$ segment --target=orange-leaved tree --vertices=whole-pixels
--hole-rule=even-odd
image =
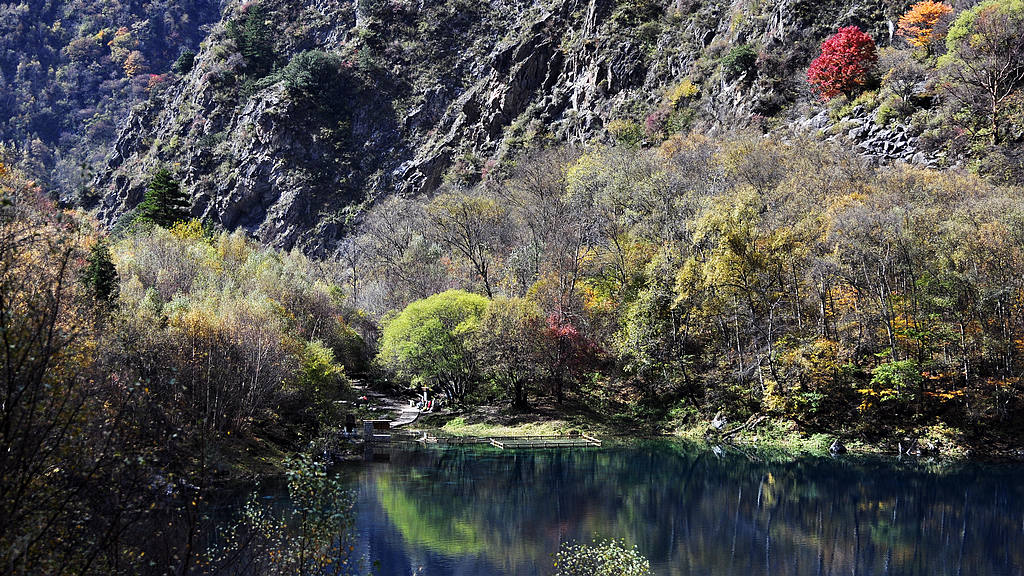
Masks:
[[[940,20],[953,12],[953,8],[948,4],[931,0],[924,0],[914,4],[899,20],[898,34],[907,38],[911,46],[922,47],[929,53],[931,52],[931,45],[937,39],[935,29]]]

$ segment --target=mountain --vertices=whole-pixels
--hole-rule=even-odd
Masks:
[[[554,142],[579,143],[618,140],[646,143],[653,131],[767,129],[818,113],[808,110],[805,71],[821,40],[841,25],[859,25],[885,45],[892,40],[895,20],[908,3],[885,0],[861,1],[770,0],[757,2],[673,0],[421,1],[262,0],[229,4],[202,47],[192,70],[158,89],[133,110],[95,184],[101,219],[112,224],[140,202],[148,176],[160,165],[172,166],[195,201],[193,213],[228,229],[243,229],[273,246],[327,252],[350,227],[361,209],[384,194],[430,192],[445,184],[471,184],[525,147]]]
[[[220,16],[220,0],[165,0],[146,2],[134,0],[31,0],[0,3],[0,125],[0,140],[19,152],[20,164],[36,178],[66,196],[77,195],[89,181],[91,168],[102,163],[132,102],[147,98],[151,90],[170,79],[166,74],[183,53],[194,50]]]

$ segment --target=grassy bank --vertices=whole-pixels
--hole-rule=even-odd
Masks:
[[[452,436],[512,437],[568,434],[572,432],[587,432],[609,437],[629,437],[670,436],[690,441],[742,446],[794,456],[827,454],[834,441],[839,440],[848,454],[899,455],[901,450],[914,456],[952,462],[971,460],[1020,460],[1020,451],[1011,449],[984,451],[973,448],[963,433],[945,426],[932,426],[903,430],[879,440],[869,441],[853,432],[808,432],[793,422],[781,419],[766,419],[758,425],[726,437],[709,432],[710,423],[702,420],[668,424],[650,433],[638,433],[619,430],[600,420],[575,418],[571,421],[554,415],[533,413],[515,414],[485,409],[464,414],[436,414],[420,419],[419,425]],[[731,429],[734,423],[725,427]]]
[[[518,437],[531,436],[563,435],[571,431],[578,431],[580,428],[562,420],[553,420],[535,421],[511,424],[499,424],[483,422],[469,423],[465,417],[460,416],[447,421],[440,429],[443,433],[454,436]]]

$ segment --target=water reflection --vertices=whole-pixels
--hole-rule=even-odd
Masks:
[[[350,471],[359,490],[358,523],[361,552],[380,565],[380,574],[405,576],[421,565],[427,575],[498,574],[551,574],[551,556],[563,541],[601,536],[620,538],[638,546],[659,575],[958,575],[1024,575],[1024,468],[973,465],[942,472],[896,466],[888,462],[817,459],[773,462],[736,453],[716,454],[667,441],[599,449],[505,452],[481,448],[452,449],[423,448],[394,451],[390,464],[376,464]]]

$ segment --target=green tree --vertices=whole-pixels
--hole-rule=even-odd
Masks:
[[[264,7],[260,4],[252,4],[245,10],[243,18],[231,21],[228,25],[228,32],[245,60],[248,73],[256,78],[260,78],[271,72],[274,65],[275,56],[270,27],[268,23],[268,16]]]
[[[319,340],[313,340],[306,344],[299,366],[299,385],[312,403],[317,416],[322,420],[331,419],[334,415],[332,409],[334,405],[333,401],[346,382],[344,367],[335,359],[334,351]]]
[[[473,191],[442,194],[433,199],[428,207],[427,212],[437,240],[465,259],[479,278],[488,297],[494,297],[494,271],[498,266],[498,256],[508,251],[511,231],[508,211],[504,204],[487,195],[483,188]]]
[[[620,329],[616,336],[617,347],[627,371],[637,376],[645,385],[648,392],[658,394],[665,392],[674,393],[684,391],[688,386],[693,367],[699,359],[699,347],[693,339],[684,306],[677,306],[671,267],[662,257],[648,265],[648,274],[643,287],[632,302],[623,310]]]
[[[410,304],[384,327],[378,358],[378,362],[397,376],[413,384],[434,387],[444,392],[451,401],[462,400],[478,376],[470,346],[482,316],[487,308],[488,300],[482,296],[457,290],[451,290]]]
[[[155,224],[168,228],[177,222],[186,220],[190,217],[188,197],[182,192],[178,181],[174,180],[170,171],[165,168],[161,168],[155,174],[149,184],[144,200],[139,204],[137,220]]]
[[[172,66],[172,71],[180,75],[188,74],[194,67],[197,55],[194,51],[185,49]]]
[[[119,294],[119,276],[112,260],[108,244],[101,239],[93,245],[86,259],[86,265],[82,272],[82,280],[97,305],[110,306],[115,302]]]
[[[1024,84],[1024,36],[1019,32],[1024,26],[1024,0],[988,0],[960,14],[951,27],[946,38],[948,55],[942,60],[949,80],[949,92],[965,107],[987,119],[990,143],[999,144],[1006,119],[1007,109],[1015,103],[1018,91]]]
[[[499,298],[490,302],[481,319],[473,345],[479,364],[486,367],[487,375],[506,390],[513,407],[526,408],[529,382],[543,379],[543,363],[545,319],[540,307],[534,302],[523,298]]]

